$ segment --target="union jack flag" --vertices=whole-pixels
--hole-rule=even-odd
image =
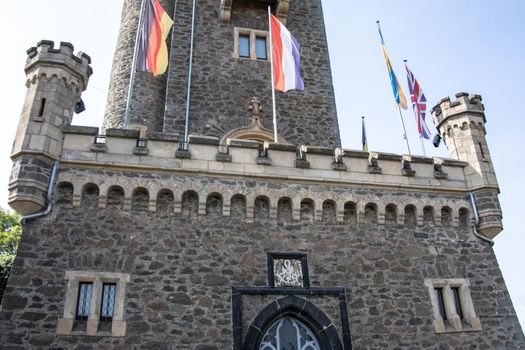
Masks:
[[[407,72],[407,77],[410,95],[411,95],[411,100],[416,120],[419,136],[429,140],[431,134],[429,129],[425,122],[426,112],[426,104],[427,100],[418,82],[415,78],[413,74],[405,64]]]

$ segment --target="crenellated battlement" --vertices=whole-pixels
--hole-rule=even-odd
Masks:
[[[386,153],[372,153],[350,150],[268,143],[263,146],[253,141],[231,139],[226,145],[221,145],[219,139],[211,137],[191,136],[187,154],[179,154],[179,141],[164,134],[151,134],[148,139],[140,139],[138,131],[130,130],[108,129],[103,139],[98,135],[98,128],[73,126],[64,129],[64,146],[61,159],[65,164],[70,164],[110,168],[125,168],[136,171],[159,171],[173,173],[194,173],[218,176],[238,176],[254,178],[274,179],[318,183],[337,183],[347,185],[400,188],[462,193],[467,190],[463,169],[466,167],[466,163],[450,159],[411,157]]]
[[[88,80],[93,72],[90,66],[91,62],[90,56],[82,52],[74,53],[74,47],[71,43],[65,42],[60,42],[59,48],[54,48],[54,41],[45,40],[38,42],[36,47],[32,47],[26,51],[28,56],[25,69],[27,76],[27,84],[31,84],[37,79],[43,77],[48,79],[57,78],[64,81],[68,84],[76,85],[80,92],[86,89]],[[67,74],[56,69],[57,67],[66,68]]]
[[[443,98],[437,105],[432,108],[431,112],[434,118],[435,125],[439,129],[449,118],[457,117],[467,114],[472,116],[481,117],[484,124],[486,120],[484,112],[485,109],[480,95],[470,94],[462,92],[455,95],[456,99],[457,100],[451,101],[450,97]]]

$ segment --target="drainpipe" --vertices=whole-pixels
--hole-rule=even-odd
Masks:
[[[55,161],[53,167],[48,189],[47,196],[47,208],[43,211],[27,215],[20,218],[20,223],[22,224],[29,220],[48,215],[52,209],[52,196],[55,182],[57,173],[60,165],[60,161]]]
[[[488,243],[492,246],[494,245],[494,241],[482,235],[478,232],[478,229],[480,222],[479,214],[478,213],[475,198],[473,193],[469,191],[469,195],[471,202],[471,203],[475,217],[475,221],[476,219],[475,225],[472,226],[472,230],[474,235],[475,236],[483,241]]]

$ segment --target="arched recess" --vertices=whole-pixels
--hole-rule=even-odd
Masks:
[[[378,222],[378,209],[376,204],[374,203],[368,203],[365,207],[365,223],[368,224],[377,224]]]
[[[335,223],[336,221],[336,205],[335,201],[331,200],[325,200],[322,205],[322,222],[325,223]]]
[[[243,220],[246,218],[246,198],[244,195],[240,194],[236,194],[231,198],[230,207],[230,217],[233,218]]]
[[[469,225],[469,212],[467,208],[460,208],[458,213],[459,217],[459,226],[462,227],[468,227]]]
[[[56,204],[58,205],[71,206],[73,202],[73,198],[74,188],[73,184],[69,182],[60,182],[57,187],[57,197]]]
[[[349,201],[344,204],[344,219],[343,219],[345,223],[355,224],[357,221],[357,213],[356,204],[353,202]]]
[[[291,224],[293,221],[292,200],[288,197],[281,197],[278,201],[277,218],[278,224],[282,225],[287,224]]]
[[[397,206],[394,204],[388,204],[385,208],[385,225],[388,225],[393,226],[397,224]]]
[[[206,215],[215,216],[222,216],[223,214],[223,198],[221,194],[215,192],[208,195],[206,201]]]
[[[185,217],[197,217],[198,213],[199,198],[198,194],[194,191],[192,190],[188,190],[183,193],[182,198],[182,215]]]
[[[107,192],[107,209],[122,210],[124,205],[124,199],[125,193],[122,187],[121,187],[117,185],[110,187]]]
[[[99,196],[99,187],[95,184],[91,183],[87,183],[89,184],[84,185],[82,190],[81,199],[81,204],[80,202],[81,207],[87,207],[96,208],[98,204]]]
[[[303,221],[310,222],[314,222],[315,216],[315,203],[312,199],[306,198],[301,201],[300,208],[300,220]]]
[[[405,223],[404,223],[407,228],[413,228],[417,226],[417,211],[415,206],[411,204],[405,206]]]
[[[270,201],[268,197],[261,195],[256,198],[254,204],[254,218],[256,222],[265,221],[263,220],[268,220],[270,216]]]
[[[441,208],[442,225],[447,227],[449,226],[452,226],[452,210],[450,207],[446,206],[445,206]]]
[[[135,188],[132,194],[132,211],[139,212],[143,212],[148,211],[149,197],[149,193],[147,189],[142,187]]]
[[[168,189],[164,189],[160,191],[159,190],[157,197],[157,212],[162,213],[173,213],[174,209],[174,195],[172,191]]]
[[[326,350],[342,350],[343,348],[336,328],[332,322],[323,311],[307,300],[294,296],[288,296],[273,302],[264,308],[255,318],[251,324],[244,340],[243,350],[256,350],[260,349],[260,345],[263,337],[268,329],[278,320],[284,317],[290,317],[299,321],[310,329],[312,333],[316,335],[321,349]]]

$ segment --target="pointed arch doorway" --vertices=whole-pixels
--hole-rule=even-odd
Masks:
[[[321,350],[318,340],[310,328],[296,318],[289,316],[285,316],[278,319],[270,325],[263,336],[257,350]]]

